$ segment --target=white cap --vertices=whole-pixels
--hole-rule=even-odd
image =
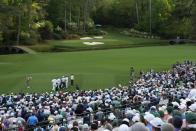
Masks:
[[[127,118],[125,118],[122,120],[129,123],[129,119]]]
[[[125,124],[123,124],[119,126],[118,131],[129,131],[129,127]]]
[[[144,115],[144,119],[149,122],[155,118],[155,116],[153,114],[147,113]]]
[[[189,107],[190,110],[192,111],[196,111],[196,103],[195,103],[190,106]]]
[[[181,110],[186,109],[187,108],[185,104],[181,104],[178,108]]]
[[[54,114],[58,114],[58,111],[55,111]]]
[[[133,123],[134,122],[139,122],[140,120],[140,116],[136,115],[132,118]]]
[[[150,121],[150,123],[152,126],[157,128],[161,128],[161,127],[164,123],[160,118],[156,117],[154,119]]]
[[[160,111],[164,111],[165,112],[167,107],[164,105],[159,108]]]
[[[72,124],[68,124],[68,129],[70,129],[74,126]]]
[[[179,107],[179,103],[177,102],[172,102],[173,106],[175,106]]]
[[[110,113],[110,115],[108,117],[109,120],[114,120],[116,118],[114,114],[112,113]]]
[[[83,127],[84,129],[88,129],[89,128],[88,124],[84,124]]]

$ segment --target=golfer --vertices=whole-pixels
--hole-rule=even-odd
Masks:
[[[74,79],[75,79],[73,74],[72,73],[70,77],[71,81],[71,86],[75,85],[74,84]]]
[[[30,81],[32,80],[32,76],[31,75],[27,75],[29,76],[26,76],[25,81],[25,86],[28,88],[30,88]]]

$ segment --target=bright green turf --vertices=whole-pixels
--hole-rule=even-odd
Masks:
[[[182,61],[186,59],[196,61],[196,46],[186,45],[180,45],[176,46],[171,46],[149,47],[122,49],[107,50],[97,51],[73,52],[67,53],[50,53],[30,55],[31,54],[21,55],[8,55],[0,56],[0,93],[7,92],[17,92],[21,91],[30,92],[34,91],[37,92],[51,91],[51,79],[57,76],[61,76],[66,73],[71,73],[75,74],[78,82],[82,89],[90,89],[111,87],[116,85],[119,83],[126,84],[128,81],[128,73],[130,66],[134,66],[137,70],[147,70],[151,68],[158,70],[163,70],[168,69],[171,65],[177,61]],[[24,84],[25,74],[31,74],[33,78],[31,82],[32,89],[25,89]]]
[[[82,42],[102,42],[106,44],[100,45],[96,45],[100,47],[105,47],[113,45],[136,45],[140,44],[144,45],[160,42],[160,40],[158,39],[149,39],[133,37],[130,37],[122,34],[115,29],[114,31],[108,30],[109,33],[107,35],[103,36],[105,38],[103,39],[84,40],[72,40],[56,41],[51,41],[48,43],[55,45],[62,46],[77,47],[81,47],[85,48],[84,47],[88,48],[89,47],[93,47],[91,46],[82,44],[84,43]]]
[[[68,51],[88,49],[88,50],[95,49],[99,49],[121,47],[129,47],[148,46],[157,45],[155,46],[162,45],[167,45],[170,43],[165,43],[161,40],[157,39],[151,39],[139,38],[127,36],[120,33],[125,29],[119,29],[115,28],[109,29],[111,28],[107,28],[103,30],[107,30],[108,34],[104,36],[103,35],[104,39],[83,40],[78,39],[74,40],[51,40],[47,41],[47,43],[40,45],[41,44],[35,45],[29,47],[33,49],[34,50],[38,51],[42,51],[46,52],[51,50],[49,49],[59,48],[57,49],[62,49],[62,51]],[[103,45],[99,45],[91,46],[83,44],[83,42],[101,42],[105,43]]]

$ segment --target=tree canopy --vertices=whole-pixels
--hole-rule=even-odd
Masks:
[[[106,26],[113,26],[121,28],[132,28],[141,31],[157,35],[164,38],[173,38],[177,36],[185,38],[196,38],[196,0],[125,0],[0,0],[0,42],[8,44],[31,44],[47,39],[63,39],[66,35],[73,34],[88,34],[88,32],[97,31],[96,24]]]

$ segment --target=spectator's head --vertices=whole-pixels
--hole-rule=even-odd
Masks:
[[[108,120],[111,121],[112,121],[116,118],[114,114],[112,113],[110,113],[108,117]]]
[[[105,125],[107,121],[105,120],[107,119],[102,119],[101,121],[101,125]]]
[[[160,118],[156,117],[154,119],[150,121],[150,124],[154,127],[152,128],[156,131],[160,131],[161,127],[164,123],[163,122]]]
[[[111,124],[109,123],[108,122],[105,126],[106,129],[110,131],[112,131],[113,128]]]
[[[179,107],[179,108],[181,112],[185,112],[187,107],[186,106],[185,104],[181,104]]]
[[[88,124],[84,124],[83,126],[83,130],[85,131],[89,131],[89,127]]]
[[[98,129],[98,125],[96,123],[92,123],[91,126],[91,130],[94,131]]]
[[[168,114],[170,114],[171,115],[173,111],[173,107],[172,106],[168,106],[167,109]]]
[[[129,131],[148,131],[148,130],[143,123],[139,122],[137,122],[131,126]]]
[[[70,129],[72,130],[70,131],[78,131],[80,130],[76,127],[74,127]]]
[[[172,114],[173,118],[175,116],[183,117],[182,116],[181,112],[177,110],[173,110]]]
[[[152,114],[148,113],[147,112],[144,116],[144,118],[146,122],[146,125],[148,123],[156,117]]]
[[[122,124],[124,124],[128,126],[129,126],[129,120],[130,119],[127,118],[123,119]]]
[[[140,122],[140,116],[139,115],[135,115],[132,119],[133,123]]]
[[[73,127],[78,127],[78,122],[76,121],[73,122]]]
[[[181,129],[183,122],[182,118],[179,116],[174,116],[172,119],[172,123],[175,128],[177,129]]]
[[[192,104],[189,106],[189,108],[192,112],[196,112],[196,103]]]
[[[186,113],[186,120],[187,124],[196,124],[196,113],[190,112],[188,113]]]
[[[164,112],[162,111],[157,112],[159,113],[160,118],[164,118]]]
[[[161,126],[161,131],[174,131],[175,130],[173,125],[168,123],[164,124]]]
[[[118,124],[118,120],[116,118],[112,123],[113,128],[114,127],[118,127],[119,125]]]

